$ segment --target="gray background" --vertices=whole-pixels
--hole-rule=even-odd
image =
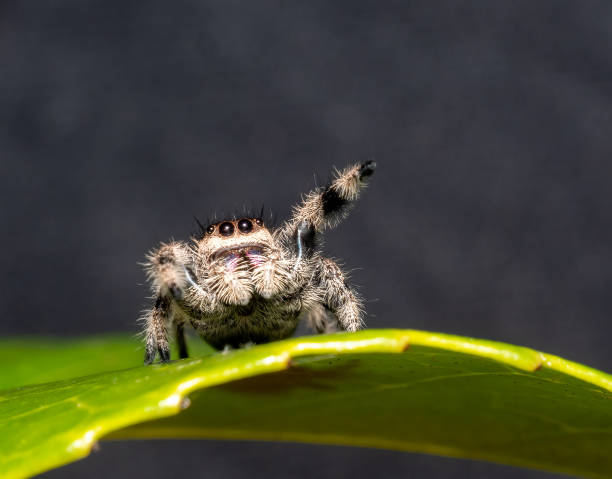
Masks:
[[[427,329],[500,340],[555,353],[608,371],[612,370],[610,348],[611,210],[612,12],[611,2],[515,1],[289,2],[56,0],[52,2],[0,2],[0,248],[2,315],[0,333],[69,335],[137,330],[136,320],[148,294],[139,265],[146,251],[162,240],[187,238],[195,229],[192,217],[264,203],[282,219],[301,193],[327,180],[331,167],[374,159],[380,164],[371,187],[349,219],[326,237],[326,252],[343,260],[367,300],[368,326]],[[369,477],[383,470],[385,476],[471,477],[553,477],[546,474],[481,463],[383,451],[298,445],[177,441],[173,442],[105,443],[95,457],[44,475],[48,477],[168,477],[181,470],[185,477]]]

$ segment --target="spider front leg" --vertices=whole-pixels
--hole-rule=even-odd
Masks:
[[[190,272],[192,260],[191,259],[192,255],[189,249],[185,244],[177,242],[167,244],[163,244],[156,250],[149,253],[145,267],[154,294],[161,296],[170,296],[177,300],[182,298],[185,290],[193,280],[193,273]]]
[[[171,310],[170,312],[171,303],[170,298],[159,296],[156,301],[154,306],[147,314],[145,318],[146,322],[146,343],[144,364],[151,364],[155,359],[158,353],[162,363],[170,360],[170,353],[167,335],[166,326],[170,321]]]
[[[183,323],[175,318],[175,302],[183,297],[187,288],[193,286],[197,298],[202,301],[203,292],[199,294],[200,287],[195,283],[191,269],[191,254],[187,246],[181,243],[169,243],[162,246],[148,255],[146,267],[148,277],[150,281],[156,298],[155,305],[145,316],[146,328],[145,332],[146,338],[145,365],[153,362],[158,354],[162,362],[169,362],[170,356],[167,328],[170,324],[174,324],[180,358],[188,357],[184,336]]]
[[[319,285],[320,296],[323,300],[324,306],[332,312],[336,317],[341,328],[347,331],[356,331],[363,328],[364,324],[362,317],[364,310],[361,299],[355,291],[349,287],[343,273],[338,265],[330,259],[326,258],[321,258],[318,269]]]

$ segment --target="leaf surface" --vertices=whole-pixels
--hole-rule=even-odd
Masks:
[[[7,366],[0,376],[0,477],[22,478],[86,456],[97,439],[160,438],[207,438],[281,440],[387,448],[478,459],[593,477],[612,477],[612,376],[535,350],[488,341],[412,330],[369,330],[360,332],[297,338],[225,353],[214,353],[199,341],[189,345],[199,357],[160,365],[130,367],[142,361],[142,349],[137,342],[121,337],[55,341],[33,340],[8,340],[0,342],[0,357]]]

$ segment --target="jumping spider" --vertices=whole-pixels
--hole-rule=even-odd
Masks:
[[[333,227],[345,217],[377,165],[371,161],[337,172],[328,187],[316,189],[305,196],[300,204],[293,208],[292,217],[279,228],[272,231],[267,229],[261,216],[220,221],[203,228],[202,234],[189,244],[182,242],[163,244],[147,256],[146,270],[154,294],[155,304],[144,316],[146,341],[145,364],[153,363],[158,353],[162,363],[170,359],[167,327],[174,326],[180,358],[188,357],[184,333],[185,324],[190,324],[206,342],[219,350],[227,346],[239,347],[248,343],[263,343],[288,337],[295,331],[300,317],[304,317],[313,329],[320,333],[337,329],[355,331],[363,327],[363,308],[361,299],[347,284],[339,265],[318,253],[318,237],[323,230]]]

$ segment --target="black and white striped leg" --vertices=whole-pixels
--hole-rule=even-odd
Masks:
[[[321,231],[333,227],[345,217],[367,184],[369,178],[373,173],[376,167],[376,162],[369,161],[359,165],[354,165],[336,173],[335,177],[327,187],[317,189],[307,194],[301,203],[294,208],[292,217],[283,227],[281,238],[286,241],[299,237],[301,225],[306,224],[313,228],[315,232]]]

